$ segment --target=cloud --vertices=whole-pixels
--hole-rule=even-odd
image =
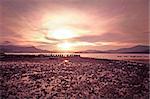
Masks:
[[[137,35],[133,35],[129,33],[128,34],[126,33],[127,34],[123,33],[104,33],[101,35],[97,35],[83,36],[75,38],[74,40],[81,41],[94,42],[92,43],[96,42],[100,42],[98,41],[105,42],[118,42],[123,43],[124,42],[128,42],[133,43],[131,42],[135,43],[137,42],[138,43],[139,42],[144,43],[148,42],[148,36],[147,38],[148,34],[149,33],[141,33]]]
[[[59,43],[64,41],[60,40],[47,36],[48,29],[53,29],[57,27],[61,27],[62,25],[71,27],[78,32],[82,32],[78,37],[71,39],[66,39],[72,42],[79,42],[75,45],[87,45],[81,48],[87,48],[86,49],[90,47],[94,49],[107,48],[112,48],[117,46],[137,44],[148,44],[148,33],[149,35],[148,28],[148,0],[90,0],[27,0],[29,1],[23,0],[0,0],[0,10],[1,14],[0,19],[1,19],[0,24],[0,42],[8,41],[17,44],[29,44],[39,46],[46,46],[46,48],[53,48]],[[46,26],[45,25],[46,23],[50,23]],[[97,46],[92,46],[95,45]]]

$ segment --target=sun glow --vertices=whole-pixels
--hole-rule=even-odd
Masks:
[[[72,11],[65,10],[65,11],[58,12],[54,14],[45,14],[43,17],[42,24],[43,22],[42,27],[45,27],[46,29],[46,30],[45,34],[49,41],[50,40],[54,40],[56,45],[54,46],[56,47],[55,49],[59,51],[65,51],[63,52],[73,51],[78,49],[78,51],[80,47],[84,46],[93,45],[91,46],[95,45],[88,42],[80,42],[77,37],[80,37],[92,35],[92,36],[96,34],[97,32],[94,31],[94,25],[93,27],[89,27],[89,21],[90,23],[92,19],[86,16],[88,15],[80,13],[80,11],[76,11],[72,13]]]
[[[48,36],[51,37],[55,38],[56,39],[67,39],[75,37],[77,37],[77,35],[72,29],[64,28],[58,28],[60,29],[55,29],[51,31],[50,30]]]
[[[68,51],[73,49],[73,47],[72,43],[67,42],[63,42],[65,43],[58,44],[58,49],[64,51]]]

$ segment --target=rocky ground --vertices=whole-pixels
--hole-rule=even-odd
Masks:
[[[28,60],[0,61],[0,95],[1,99],[22,99],[26,98],[28,99],[32,98],[41,99],[45,98],[46,99],[148,99],[149,87],[148,85],[149,81],[149,64],[140,63],[124,61],[106,60],[101,59],[75,58],[62,58],[60,59],[38,60]]]

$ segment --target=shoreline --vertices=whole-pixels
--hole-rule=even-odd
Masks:
[[[144,56],[146,55],[141,56],[137,55],[137,56],[133,54],[133,55],[124,54],[122,55],[119,54],[115,56],[103,56],[103,54],[98,56],[99,55],[95,56],[90,55],[92,56],[85,55],[81,53],[81,56],[80,54],[72,53],[50,53],[46,54],[42,53],[33,54],[35,53],[28,54],[30,53],[21,53],[23,54],[17,53],[19,54],[14,53],[10,53],[10,54],[7,53],[5,54],[0,55],[0,60],[10,59],[10,60],[15,58],[16,59],[24,59],[28,58],[27,59],[29,58],[42,60],[47,59],[63,58],[68,57],[68,58],[73,57],[77,57],[88,58],[103,59],[118,60],[129,61],[143,63],[148,63],[146,64],[150,63],[149,56]]]
[[[134,58],[126,59],[114,59],[100,58],[94,58],[86,57],[82,57],[79,55],[70,55],[66,56],[68,55],[64,56],[58,56],[60,55],[51,57],[46,55],[45,56],[41,55],[7,55],[4,57],[0,58],[0,61],[6,61],[10,60],[8,61],[15,60],[36,60],[34,61],[39,60],[53,60],[57,59],[55,60],[59,59],[57,60],[62,59],[76,59],[74,58],[83,59],[88,59],[103,60],[110,60],[114,61],[112,60],[117,61],[125,61],[134,62],[141,63],[150,64],[150,59],[132,59]]]

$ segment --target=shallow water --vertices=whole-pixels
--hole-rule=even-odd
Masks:
[[[24,55],[39,55],[40,54],[49,55],[53,54],[51,55],[65,55],[63,56],[70,55],[74,54],[72,55],[76,54],[80,55],[82,57],[96,58],[103,59],[110,59],[125,60],[132,59],[132,60],[136,59],[135,60],[139,59],[140,61],[140,59],[143,60],[148,60],[149,58],[149,54],[131,54],[133,53],[127,54],[118,54],[104,53],[5,53],[8,54],[15,54],[19,55],[17,54]]]

